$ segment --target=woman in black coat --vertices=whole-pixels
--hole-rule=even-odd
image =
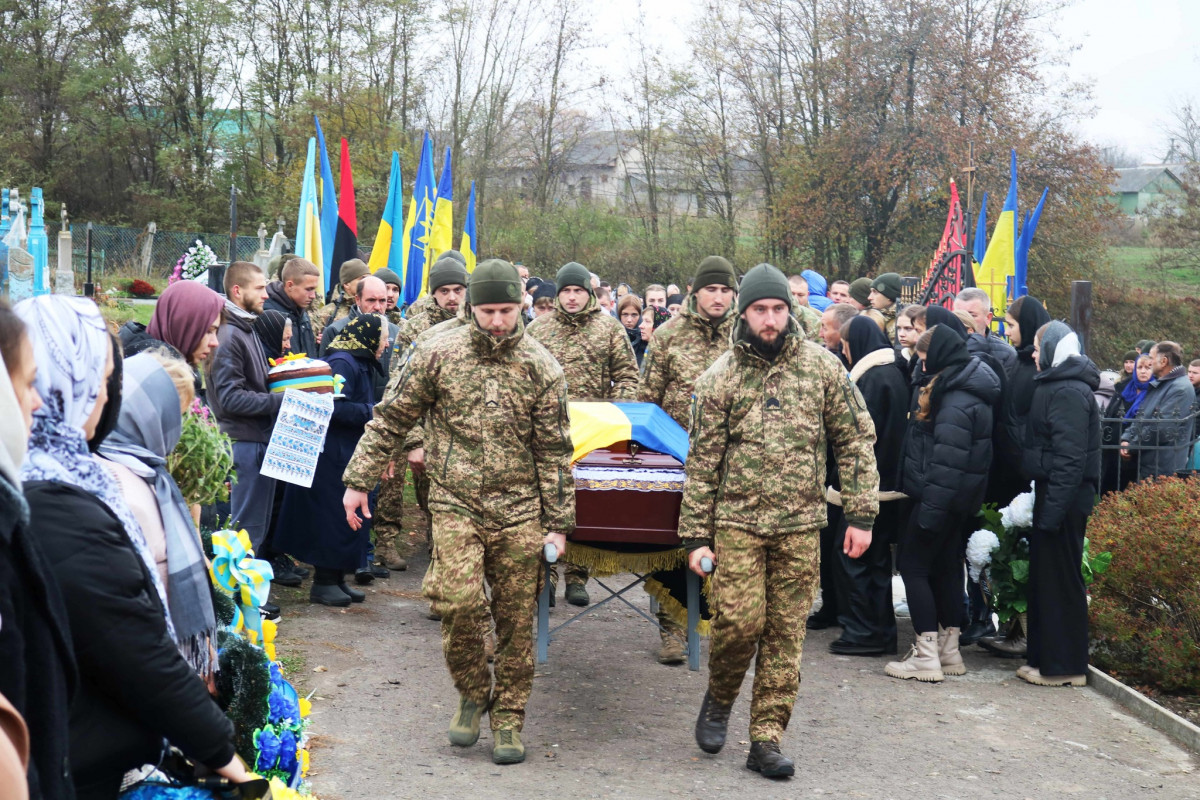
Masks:
[[[1065,323],[1054,321],[1039,329],[1033,342],[1038,369],[1027,424],[1022,468],[1036,483],[1030,551],[1027,663],[1017,674],[1031,684],[1047,686],[1085,686],[1088,660],[1088,616],[1086,590],[1080,568],[1087,519],[1093,508],[1101,477],[1099,412],[1092,394],[1099,384],[1099,369],[1080,352],[1077,336]]]
[[[34,418],[28,454],[21,471],[33,527],[48,565],[61,590],[81,681],[70,714],[70,768],[77,798],[115,799],[124,772],[159,759],[164,738],[193,759],[240,783],[251,778],[234,753],[233,727],[178,649],[163,586],[142,532],[110,474],[91,453],[115,422],[111,411],[118,406],[120,382],[112,382],[117,355],[96,305],[85,299],[46,295],[21,302],[15,310],[35,335],[32,342],[38,369],[36,387],[45,404]]]
[[[963,337],[945,325],[938,325],[923,333],[915,347],[931,380],[920,389],[917,411],[910,420],[904,448],[901,485],[914,504],[910,519],[901,541],[898,562],[917,639],[913,652],[903,661],[888,663],[885,672],[894,678],[941,682],[945,672],[965,674],[958,648],[959,625],[962,617],[963,566],[959,553],[960,532],[965,519],[978,512],[983,498],[992,455],[993,406],[1000,393],[999,379],[982,361],[969,355]],[[939,641],[939,626],[946,631]]]
[[[1006,463],[1021,464],[1021,447],[1025,440],[1026,421],[1033,396],[1034,378],[1038,371],[1034,356],[1034,336],[1042,326],[1051,321],[1050,315],[1036,298],[1030,295],[1026,295],[1014,301],[1006,312],[1005,331],[1017,351],[1017,358],[1008,375],[1004,417],[1008,432],[1004,444],[1008,452],[1003,454]],[[1013,478],[1021,484],[1015,487],[1017,494],[1026,491],[1032,476],[1014,474]]]
[[[273,547],[315,567],[314,580],[310,592],[310,602],[340,607],[365,600],[365,594],[345,584],[345,573],[354,572],[361,564],[369,541],[370,519],[357,532],[348,526],[342,504],[345,489],[342,476],[373,413],[374,401],[374,376],[382,371],[379,356],[388,343],[381,315],[365,313],[349,322],[326,348],[325,359],[333,373],[345,379],[341,397],[336,399],[324,447],[319,457],[311,489],[290,484],[286,487]]]
[[[892,566],[891,549],[908,508],[904,495],[900,493],[900,467],[909,406],[909,391],[903,368],[896,361],[894,349],[876,323],[866,316],[850,318],[841,328],[842,351],[851,367],[850,378],[862,395],[874,425],[876,436],[874,449],[879,475],[880,512],[876,518],[870,547],[856,560],[842,552],[846,525],[843,516],[832,552],[836,553],[839,567],[835,572],[839,605],[838,623],[843,629],[842,635],[829,645],[830,652],[846,655],[879,655],[896,652],[896,624],[892,599]]]
[[[24,718],[29,729],[31,750],[27,776],[29,796],[35,800],[65,799],[75,797],[68,762],[68,731],[69,705],[77,680],[65,610],[56,580],[45,561],[32,528],[18,472],[25,455],[33,414],[43,405],[33,383],[36,371],[33,350],[23,322],[5,305],[0,302],[0,695],[4,695]]]

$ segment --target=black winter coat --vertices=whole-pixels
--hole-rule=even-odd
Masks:
[[[1099,370],[1086,356],[1071,356],[1062,363],[1038,374],[1026,426],[1026,438],[1023,453],[1023,471],[1035,480],[1034,528],[1041,531],[1055,531],[1060,527],[1067,512],[1071,510],[1085,514],[1091,513],[1100,484],[1101,472],[1100,441],[1101,437],[1099,409],[1092,394],[1099,385]]]
[[[852,370],[851,377],[864,399],[875,427],[876,439],[874,450],[880,480],[879,491],[899,491],[901,483],[901,469],[910,398],[908,383],[889,350],[887,361],[867,369],[856,377]]]
[[[993,408],[1000,394],[1000,381],[991,369],[977,358],[972,357],[941,389],[941,400],[930,419],[920,421],[914,414],[910,417],[904,451],[902,482],[904,492],[914,500],[918,524],[924,529],[937,531],[959,518],[976,514],[982,503],[992,458]]]
[[[58,585],[32,534],[27,507],[12,484],[0,476],[0,691],[24,718],[30,731],[31,753],[28,774],[30,797],[48,800],[75,798],[68,757],[69,706],[78,682],[65,609]]]
[[[167,631],[161,603],[148,572],[116,516],[100,500],[76,486],[39,480],[25,485],[32,526],[38,531],[39,543],[61,588],[81,681],[70,714],[70,760],[78,798],[115,798],[124,771],[158,760],[163,737],[197,761],[216,768],[229,762],[234,754],[233,727],[198,676],[178,652]]]

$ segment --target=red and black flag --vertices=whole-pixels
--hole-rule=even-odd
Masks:
[[[342,138],[339,174],[340,179],[338,216],[331,263],[331,272],[335,277],[344,262],[358,257],[356,204],[352,173],[347,139]]]

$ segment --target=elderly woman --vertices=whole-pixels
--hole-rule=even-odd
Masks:
[[[191,372],[185,363],[162,350],[150,350],[125,361],[122,383],[122,405],[116,428],[100,445],[99,452],[144,535],[166,593],[170,616],[175,627],[177,644],[182,655],[201,677],[210,680],[215,672],[216,623],[202,547],[187,504],[167,468],[167,458],[179,440],[182,430],[182,413],[192,402]]]
[[[80,679],[70,716],[69,747],[71,772],[78,798],[115,798],[125,771],[159,760],[164,738],[193,759],[238,782],[251,779],[235,753],[232,726],[177,646],[178,632],[170,613],[166,586],[160,578],[142,530],[110,472],[88,449],[103,441],[105,410],[116,406],[121,386],[109,383],[115,372],[116,355],[98,308],[87,299],[45,295],[24,301],[14,309],[30,330],[38,373],[35,386],[45,405],[35,414],[27,457],[21,472],[33,528],[62,593]]]

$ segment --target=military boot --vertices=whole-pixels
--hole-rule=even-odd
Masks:
[[[794,775],[794,764],[792,760],[782,755],[778,744],[774,742],[753,741],[747,760],[746,767],[761,774],[765,777],[790,777]]]
[[[569,582],[566,587],[565,598],[569,604],[582,607],[590,604],[590,598],[583,583]]]
[[[918,633],[916,642],[904,660],[887,663],[885,670],[887,675],[901,679],[914,679],[925,682],[940,682],[944,680],[944,674],[942,670],[938,652],[938,634],[934,632]]]
[[[712,754],[719,753],[726,741],[727,729],[732,705],[721,705],[712,699],[710,692],[706,691],[695,727],[695,738],[699,747],[705,752]]]
[[[942,671],[944,675],[958,676],[965,675],[967,671],[959,648],[960,629],[955,627],[938,630],[938,653]]]
[[[660,611],[658,618],[660,626],[660,647],[657,657],[658,663],[666,665],[675,665],[683,663],[686,657],[686,650],[683,637],[685,634],[684,629],[668,616]]]
[[[454,745],[462,747],[469,747],[476,743],[480,734],[480,723],[487,706],[487,702],[481,703],[471,700],[464,696],[460,696],[458,708],[448,730],[449,741]]]
[[[376,542],[375,561],[390,571],[405,571],[407,567],[406,559],[400,555],[392,539],[380,537]]]
[[[521,741],[520,732],[515,730],[498,730],[493,732],[494,737],[493,752],[493,762],[501,765],[521,763],[525,760],[525,749]]]

